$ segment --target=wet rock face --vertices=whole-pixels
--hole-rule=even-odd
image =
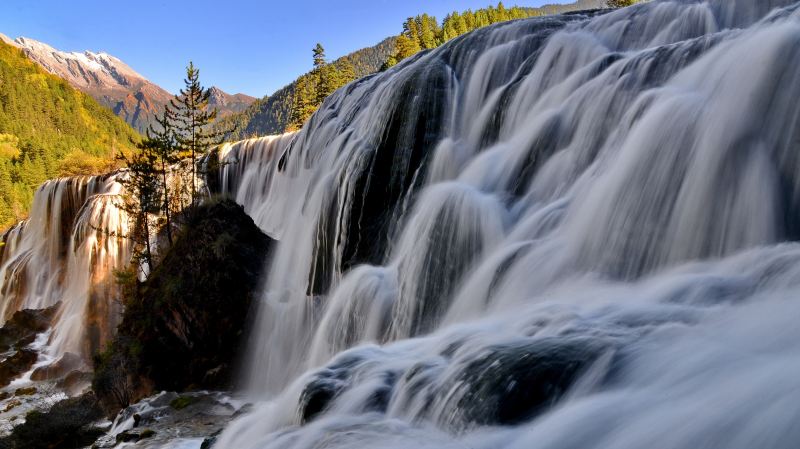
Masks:
[[[35,339],[36,335],[47,330],[56,311],[58,304],[47,309],[35,310],[22,310],[15,312],[13,316],[0,329],[0,353],[14,349],[20,349],[32,343]]]
[[[8,385],[13,379],[26,372],[33,366],[39,356],[35,351],[27,349],[22,349],[15,352],[0,362],[0,386]]]
[[[19,448],[79,448],[91,445],[103,432],[91,425],[103,416],[96,398],[90,393],[79,397],[63,400],[55,404],[47,412],[33,411],[28,413],[25,418],[25,423],[15,427],[9,436],[0,439],[0,447]]]
[[[385,413],[387,409],[413,409],[415,418],[437,421],[443,427],[459,431],[479,426],[514,425],[528,421],[552,407],[590,371],[596,375],[581,388],[591,388],[609,382],[614,365],[619,363],[616,343],[603,338],[569,337],[523,338],[517,341],[468,350],[462,342],[454,344],[432,359],[409,365],[399,370],[389,364],[375,363],[355,352],[344,354],[309,377],[299,397],[298,415],[302,424],[312,421],[336,405],[342,396],[355,389],[362,388],[365,381],[372,386],[369,394],[360,394],[360,409],[366,412]],[[354,407],[352,394],[347,407]],[[447,404],[441,408],[433,404]],[[453,413],[440,413],[451,409]]]
[[[516,345],[505,345],[487,348],[483,356],[470,361],[446,386],[447,395],[451,394],[449,387],[457,388],[458,392],[454,397],[455,409],[459,411],[461,425],[475,424],[484,425],[512,425],[527,421],[556,403],[574,383],[607,348],[603,345],[586,339],[568,340],[545,339]]]
[[[204,447],[210,447],[215,437],[220,434],[225,425],[242,411],[242,403],[234,398],[220,392],[198,392],[179,395],[173,392],[163,392],[123,409],[116,417],[107,434],[99,438],[93,447],[102,448],[120,447],[119,443],[123,442],[132,443],[124,447],[143,447],[150,448],[175,447],[176,440],[185,443],[191,440],[194,444],[189,447],[199,447],[207,440]],[[181,408],[174,407],[181,402]]]
[[[23,310],[15,312],[0,330],[0,387],[8,385],[12,380],[30,370],[39,358],[37,352],[27,347],[36,339],[38,334],[48,329],[57,307],[57,305],[47,309],[37,310]]]
[[[159,389],[182,390],[192,385],[213,388],[224,387],[229,378],[234,355],[244,333],[253,293],[257,286],[271,240],[260,231],[240,206],[228,199],[200,207],[186,229],[144,286],[141,305],[125,315],[121,329],[133,331],[142,347],[142,360],[145,370]]]

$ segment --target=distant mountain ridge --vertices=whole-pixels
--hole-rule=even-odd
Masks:
[[[26,56],[21,49],[0,37],[0,235],[4,228],[26,217],[33,198],[34,189],[44,181],[55,177],[106,173],[116,167],[115,157],[117,153],[133,151],[141,136],[119,117],[87,94],[75,88],[66,80],[50,73]]]
[[[103,52],[67,52],[58,50],[48,44],[24,37],[20,37],[13,40],[0,34],[0,39],[21,49],[31,59],[47,71],[64,79],[76,88],[90,95],[140,132],[144,132],[173,96],[162,88],[144,77],[118,58]],[[220,116],[224,116],[245,110],[256,99],[243,94],[231,95],[213,86],[210,105],[218,108]]]

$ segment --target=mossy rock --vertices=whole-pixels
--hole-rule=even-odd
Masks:
[[[15,396],[29,396],[34,394],[37,392],[37,388],[32,386],[31,387],[27,387],[19,388],[15,390]]]
[[[20,405],[22,403],[18,400],[11,400],[6,406],[3,410],[3,414],[11,410]]]
[[[181,410],[197,402],[198,398],[191,396],[179,396],[170,402],[171,407],[176,410]]]

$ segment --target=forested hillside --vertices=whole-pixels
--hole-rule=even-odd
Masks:
[[[384,40],[375,46],[362,49],[335,60],[325,68],[317,67],[301,76],[290,84],[255,102],[244,112],[227,117],[221,121],[221,129],[234,129],[227,140],[232,141],[250,137],[277,134],[299,127],[314,112],[326,95],[347,82],[380,71],[421,50],[434,48],[457,36],[481,27],[504,21],[602,7],[606,6],[606,0],[580,0],[573,3],[546,5],[538,8],[524,7],[505,7],[502,3],[473,11],[453,12],[447,15],[441,23],[433,16],[423,14],[408,18],[402,27],[402,34]],[[328,70],[327,82],[322,81],[326,76],[324,70]],[[326,85],[320,90],[320,84]]]
[[[123,121],[90,97],[74,89],[64,80],[46,72],[24,55],[22,51],[0,41],[0,231],[26,215],[36,186],[47,179],[67,175],[97,173],[106,171],[114,165],[113,156],[117,151],[132,148],[140,136]]]
[[[303,75],[293,82],[270,95],[258,100],[242,113],[227,117],[221,121],[222,129],[228,129],[235,128],[234,133],[229,136],[228,140],[239,140],[249,137],[283,133],[289,128],[292,118],[292,111],[295,99],[295,89],[298,84],[303,84],[313,76],[313,70]],[[374,46],[358,50],[334,61],[330,64],[338,71],[352,71],[353,78],[359,78],[379,71],[391,54],[394,52],[396,37],[390,37]]]

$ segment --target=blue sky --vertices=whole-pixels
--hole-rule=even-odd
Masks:
[[[13,38],[23,36],[42,41],[62,50],[73,51],[104,51],[120,58],[150,80],[173,92],[181,86],[185,64],[191,59],[201,69],[201,79],[205,85],[216,85],[230,93],[240,92],[259,97],[273,92],[309,69],[311,64],[311,50],[318,40],[324,45],[328,58],[333,59],[360,48],[372,45],[391,35],[399,33],[406,17],[426,12],[440,19],[449,11],[481,8],[498,0],[227,0],[200,0],[192,2],[181,0],[107,0],[0,0],[0,32]],[[546,2],[542,0],[528,0],[518,4],[528,6],[538,6]],[[185,39],[191,32],[200,38]],[[510,7],[514,1],[505,1]]]

